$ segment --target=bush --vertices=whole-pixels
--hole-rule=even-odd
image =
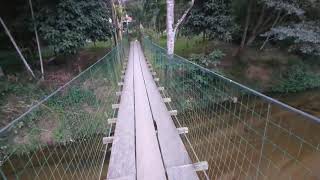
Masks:
[[[203,54],[191,54],[189,58],[189,60],[198,64],[201,64],[204,59],[205,59],[205,55]]]
[[[191,55],[189,59],[194,62],[200,65],[207,67],[210,65],[212,65],[216,66],[220,63],[221,59],[226,55],[220,50],[213,50],[209,55],[199,54],[191,54]]]
[[[220,61],[225,55],[221,50],[215,50],[211,52],[208,56],[208,58],[211,62],[215,63],[219,63]]]
[[[99,103],[93,91],[89,90],[82,89],[79,87],[71,87],[61,96],[60,94],[54,98],[52,98],[49,100],[48,101],[48,105],[53,108],[60,108],[65,110],[66,112],[66,109],[77,109],[82,105],[85,103],[86,103],[89,105],[94,106],[98,104]]]
[[[299,63],[290,66],[287,71],[284,75],[284,77],[277,86],[273,88],[273,91],[282,93],[287,92],[298,92],[303,91],[309,89],[320,87],[320,75],[315,74],[311,71],[309,66],[303,63]]]

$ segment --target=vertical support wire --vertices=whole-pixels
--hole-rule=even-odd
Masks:
[[[268,103],[267,111],[266,120],[264,127],[264,131],[262,139],[261,152],[260,150],[259,160],[257,165],[256,178],[254,179],[257,179],[259,175],[260,172],[259,172],[261,161],[262,161],[263,153],[264,148],[267,137],[267,133],[269,121],[271,110],[271,105],[272,104]]]

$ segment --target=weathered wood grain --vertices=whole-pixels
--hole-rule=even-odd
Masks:
[[[140,45],[137,50],[141,55],[140,61],[145,80],[148,95],[153,116],[157,126],[158,136],[160,147],[162,154],[163,159],[169,180],[195,180],[199,179],[192,165],[191,167],[192,162],[178,133],[177,129],[161,95],[152,75],[148,68],[146,61],[143,55]],[[182,167],[186,166],[188,168],[175,168],[180,166]]]
[[[124,80],[123,88],[120,102],[119,107],[118,114],[114,136],[111,153],[110,161],[108,170],[107,180],[116,179],[128,179],[132,180],[136,179],[136,171],[135,146],[135,133],[134,110],[134,91],[133,67],[134,69],[133,58],[134,52],[132,48],[130,50],[128,66]],[[131,46],[133,45],[131,42]]]
[[[134,48],[135,53],[134,62],[134,82],[135,104],[135,109],[136,131],[136,150],[137,172],[137,179],[142,180],[166,180],[165,172],[162,160],[158,142],[154,125],[153,120],[152,113],[149,105],[149,101],[147,93],[144,79],[143,74],[140,63],[141,55],[138,50],[138,42],[136,42]]]
[[[172,117],[178,113],[176,110],[168,111],[165,103],[171,102],[171,98],[162,98],[160,93],[164,88],[158,88],[156,83],[160,78],[154,78],[155,73],[150,71],[147,63],[144,57],[140,44],[136,41],[131,43],[128,63],[126,71],[121,84],[123,90],[116,95],[121,96],[121,102],[113,107],[118,109],[118,118],[109,120],[110,123],[116,123],[115,133],[112,139],[113,146],[112,147],[107,179],[110,180],[167,180],[199,180],[196,170],[180,137],[179,134],[188,132],[188,127],[182,127],[178,130],[173,121]]]

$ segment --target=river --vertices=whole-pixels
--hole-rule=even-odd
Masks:
[[[225,114],[222,106],[215,111],[219,114],[212,113],[212,108],[197,114],[191,113],[180,118],[190,118],[182,124],[190,128],[189,136],[196,152],[201,160],[207,160],[209,163],[209,169],[208,174],[211,179],[222,179],[226,180],[243,179],[294,179],[298,180],[303,179],[320,179],[319,162],[320,164],[320,124],[287,110],[275,105],[271,105],[268,121],[266,121],[266,116],[257,114],[246,113],[240,116],[240,113],[230,114]],[[295,94],[277,95],[272,96],[292,106],[318,117],[320,116],[320,90],[313,90]],[[266,102],[260,99],[251,101],[246,106],[252,109],[253,104],[260,105],[255,107],[255,113],[263,112],[266,108]],[[194,124],[195,120],[199,123]]]
[[[313,115],[317,117],[320,117],[320,89],[314,89],[316,90],[311,90],[299,93],[292,94],[276,95],[278,96],[274,96],[281,101],[286,103],[296,108],[306,112]]]

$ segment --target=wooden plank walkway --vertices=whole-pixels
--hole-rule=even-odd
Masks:
[[[139,52],[138,42],[135,42],[133,48],[135,53],[134,64],[134,81],[135,103],[135,109],[136,131],[136,147],[137,169],[137,179],[142,180],[161,180],[166,179],[165,172],[163,164],[157,138],[152,115],[149,103],[147,92],[145,86],[145,81],[142,72],[140,61],[141,56]]]
[[[112,180],[120,179],[127,180],[132,180],[136,179],[136,171],[135,146],[135,132],[134,109],[134,80],[133,76],[134,70],[134,66],[133,61],[128,61],[128,63],[124,80],[124,84],[122,89],[122,93],[119,107],[118,114],[112,147],[111,154],[108,171],[107,179]],[[134,51],[133,49],[130,49],[129,55],[129,59],[133,59]]]
[[[149,97],[153,97],[149,99],[154,119],[156,122],[158,130],[158,136],[164,162],[167,171],[167,175],[170,180],[180,179],[191,180],[198,179],[197,175],[193,168],[192,163],[188,154],[180,137],[170,114],[167,108],[159,91],[151,73],[148,68],[144,55],[140,46],[137,51],[140,53],[140,59],[146,83],[146,86]]]
[[[133,179],[144,180],[199,180],[197,174],[178,132],[150,71],[149,70],[139,42],[137,41],[131,43],[129,58],[121,97],[111,153],[111,157],[109,166],[107,179],[113,180],[114,179],[120,180],[124,179],[129,180]]]

